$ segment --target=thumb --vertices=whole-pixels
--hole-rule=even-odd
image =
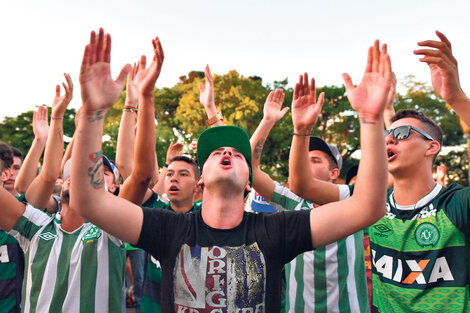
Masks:
[[[199,84],[199,88],[200,94],[204,93],[204,85],[201,81]]]
[[[346,73],[343,73],[342,76],[343,79],[345,84],[347,94],[348,92],[354,88],[351,77]]]
[[[126,78],[129,73],[132,69],[132,67],[130,64],[126,64],[122,69],[117,78],[115,81],[116,84],[122,88],[123,88],[125,81],[126,83]]]
[[[281,118],[286,114],[289,109],[289,107],[286,107],[281,110],[280,118]]]

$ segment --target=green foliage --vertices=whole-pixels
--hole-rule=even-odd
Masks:
[[[199,83],[204,81],[204,72],[193,71],[181,77],[179,82],[171,88],[155,89],[156,147],[159,166],[163,165],[170,142],[183,142],[186,146],[185,152],[189,153],[188,144],[206,128],[207,117],[203,105],[199,103]],[[261,77],[257,76],[244,77],[233,70],[223,75],[214,75],[215,99],[217,109],[224,114],[224,123],[243,127],[251,137],[262,118],[264,102],[270,91],[281,88],[285,91],[284,106],[291,106],[293,89],[288,87],[288,78],[264,85]],[[343,169],[341,177],[345,176],[349,167],[359,162],[350,156],[359,149],[359,125],[356,113],[352,110],[343,86],[323,86],[316,93],[325,92],[325,103],[320,117],[314,129],[313,134],[337,145],[343,156]],[[455,113],[447,107],[445,103],[434,94],[429,86],[415,80],[413,76],[407,76],[403,84],[406,91],[402,94],[397,94],[395,104],[396,111],[403,108],[413,108],[421,111],[438,123],[443,128],[445,146],[464,143],[461,129]],[[288,178],[288,161],[293,129],[290,110],[276,125],[265,143],[260,167],[277,180],[283,182]],[[34,138],[32,130],[32,110],[13,117],[6,117],[0,124],[0,139],[18,148],[26,154]],[[103,151],[109,158],[114,160],[119,126],[125,99],[125,90],[116,103],[108,112],[104,128]],[[446,163],[451,181],[457,181],[464,184],[468,183],[468,162],[466,153],[456,151],[444,156],[439,156],[438,161]],[[67,110],[64,119],[64,134],[71,138],[75,129],[74,122],[75,110]]]

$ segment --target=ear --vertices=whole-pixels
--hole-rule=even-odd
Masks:
[[[196,185],[196,188],[200,188],[203,189],[204,185],[203,178],[202,174],[199,180]]]
[[[330,175],[329,173],[329,179],[332,181],[336,180],[339,176],[340,174],[340,170],[337,168],[335,168],[329,171]]]
[[[441,147],[438,141],[430,141],[428,148],[426,151],[425,155],[428,156],[433,156],[433,157],[438,154],[441,148]]]
[[[245,187],[245,192],[246,190],[249,194],[251,192],[252,188],[250,185],[250,183],[249,181]]]
[[[10,177],[11,173],[11,169],[10,168],[6,168],[8,169],[5,169],[1,172],[0,181],[2,184],[3,187],[3,182],[4,182]]]

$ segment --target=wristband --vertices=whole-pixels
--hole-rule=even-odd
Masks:
[[[51,116],[51,120],[62,120],[65,118],[61,117],[57,117]]]
[[[305,134],[291,133],[295,136],[303,136],[306,137],[311,135],[309,134]]]
[[[138,113],[138,109],[130,108],[131,107],[126,107],[122,110],[124,111],[133,112],[137,114]]]

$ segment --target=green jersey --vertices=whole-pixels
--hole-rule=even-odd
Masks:
[[[470,189],[452,183],[446,188],[436,184],[433,190],[413,206],[400,206],[395,203],[392,190],[388,190],[387,212],[385,216],[368,229],[371,244],[373,293],[372,302],[374,312],[470,312],[470,299],[469,294],[470,274]]]
[[[369,312],[364,258],[363,239],[363,232],[361,231],[336,242],[299,255],[286,266],[286,288],[287,298],[285,312],[304,312]],[[275,194],[281,195],[286,198],[284,207],[289,210],[312,209],[312,204],[297,196],[288,189],[277,184]],[[350,189],[345,184],[339,187],[341,200],[350,197]]]
[[[140,308],[140,312],[145,313],[156,313],[161,312],[160,305],[160,289],[161,275],[162,275],[160,263],[148,253],[146,255],[146,261],[144,273],[143,292]],[[170,203],[164,202],[154,191],[152,195],[142,206],[158,209],[173,210]],[[193,202],[193,206],[189,212],[197,211],[201,209],[202,201]]]
[[[51,216],[27,205],[24,213],[10,232],[18,241],[25,253],[25,261],[26,265],[22,299],[22,312],[120,312],[122,308],[122,293],[124,275],[125,255],[124,244],[119,240],[109,235],[87,221],[74,232],[67,232],[62,229],[59,213]]]

